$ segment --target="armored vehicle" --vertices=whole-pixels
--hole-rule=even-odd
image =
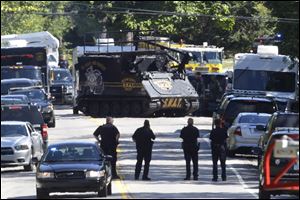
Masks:
[[[149,31],[124,32],[113,32],[99,33],[98,37],[93,34],[86,34],[84,41],[84,46],[79,46],[74,49],[73,54],[73,63],[74,61],[73,75],[75,83],[75,96],[73,104],[73,113],[76,114],[80,111],[87,115],[95,117],[100,116],[145,116],[183,116],[193,112],[199,108],[198,94],[194,89],[185,75],[184,65],[185,67],[186,58],[180,62],[170,55],[168,51],[176,51],[159,44],[153,35],[149,36]],[[178,70],[173,70],[167,66],[171,59],[178,62]],[[104,34],[107,38],[101,38]]]

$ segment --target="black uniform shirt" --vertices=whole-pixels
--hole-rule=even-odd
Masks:
[[[225,128],[216,128],[212,130],[210,134],[210,138],[212,143],[215,144],[224,144],[226,143],[226,139],[228,138],[227,132]]]
[[[184,139],[183,140],[184,145],[193,146],[197,146],[197,139],[199,136],[199,130],[195,127],[191,125],[189,125],[185,127],[181,130],[180,138]]]
[[[101,138],[101,147],[108,148],[116,148],[118,144],[117,134],[118,135],[120,134],[118,130],[114,125],[110,124],[105,124],[105,125],[98,127],[94,133],[94,134],[97,138],[100,134]]]
[[[144,127],[142,127],[137,129],[132,137],[135,142],[136,142],[136,146],[137,148],[141,148],[145,147],[145,148],[149,147],[153,144],[152,139],[154,140],[155,138],[155,136],[153,132],[150,128]]]

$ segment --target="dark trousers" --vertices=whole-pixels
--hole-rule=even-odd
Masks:
[[[212,155],[213,167],[213,178],[216,179],[218,178],[218,160],[220,160],[222,171],[222,177],[223,179],[226,178],[226,145],[211,144]]]
[[[137,161],[135,169],[135,178],[137,178],[138,180],[141,171],[143,159],[145,161],[143,174],[143,178],[149,177],[148,176],[150,163],[152,155],[152,147],[148,147],[150,148],[138,148],[137,151]]]
[[[186,178],[190,178],[191,174],[190,163],[192,159],[193,162],[193,174],[194,178],[198,177],[198,151],[195,149],[184,148],[183,151],[184,149],[184,155],[186,163]]]
[[[111,167],[112,165],[112,176],[117,176],[116,164],[117,160],[117,153],[116,148],[108,148],[102,147],[103,150],[106,155],[108,155],[112,156]]]

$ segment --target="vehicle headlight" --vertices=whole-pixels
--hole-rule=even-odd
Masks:
[[[67,86],[67,88],[66,92],[68,93],[72,93],[73,91],[73,86]]]
[[[86,176],[88,178],[98,178],[106,176],[105,175],[105,171],[103,170],[99,170],[101,171],[87,171]]]
[[[15,148],[17,151],[24,150],[26,150],[30,148],[26,145],[16,145]]]
[[[37,178],[54,178],[54,173],[52,172],[37,172]]]

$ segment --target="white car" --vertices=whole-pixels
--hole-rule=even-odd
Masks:
[[[228,152],[228,156],[234,156],[236,152],[237,153],[252,153],[252,152],[256,147],[257,149],[257,144],[261,135],[265,133],[264,132],[261,127],[266,126],[267,123],[271,116],[271,114],[263,113],[248,113],[244,112],[246,113],[241,113],[237,116],[232,125],[227,131],[228,135],[227,144]]]
[[[29,122],[13,121],[1,121],[1,168],[5,167],[24,166],[24,171],[32,171],[34,163],[32,161],[33,158],[40,160],[43,154],[43,139],[40,133],[36,131],[33,127]]]

